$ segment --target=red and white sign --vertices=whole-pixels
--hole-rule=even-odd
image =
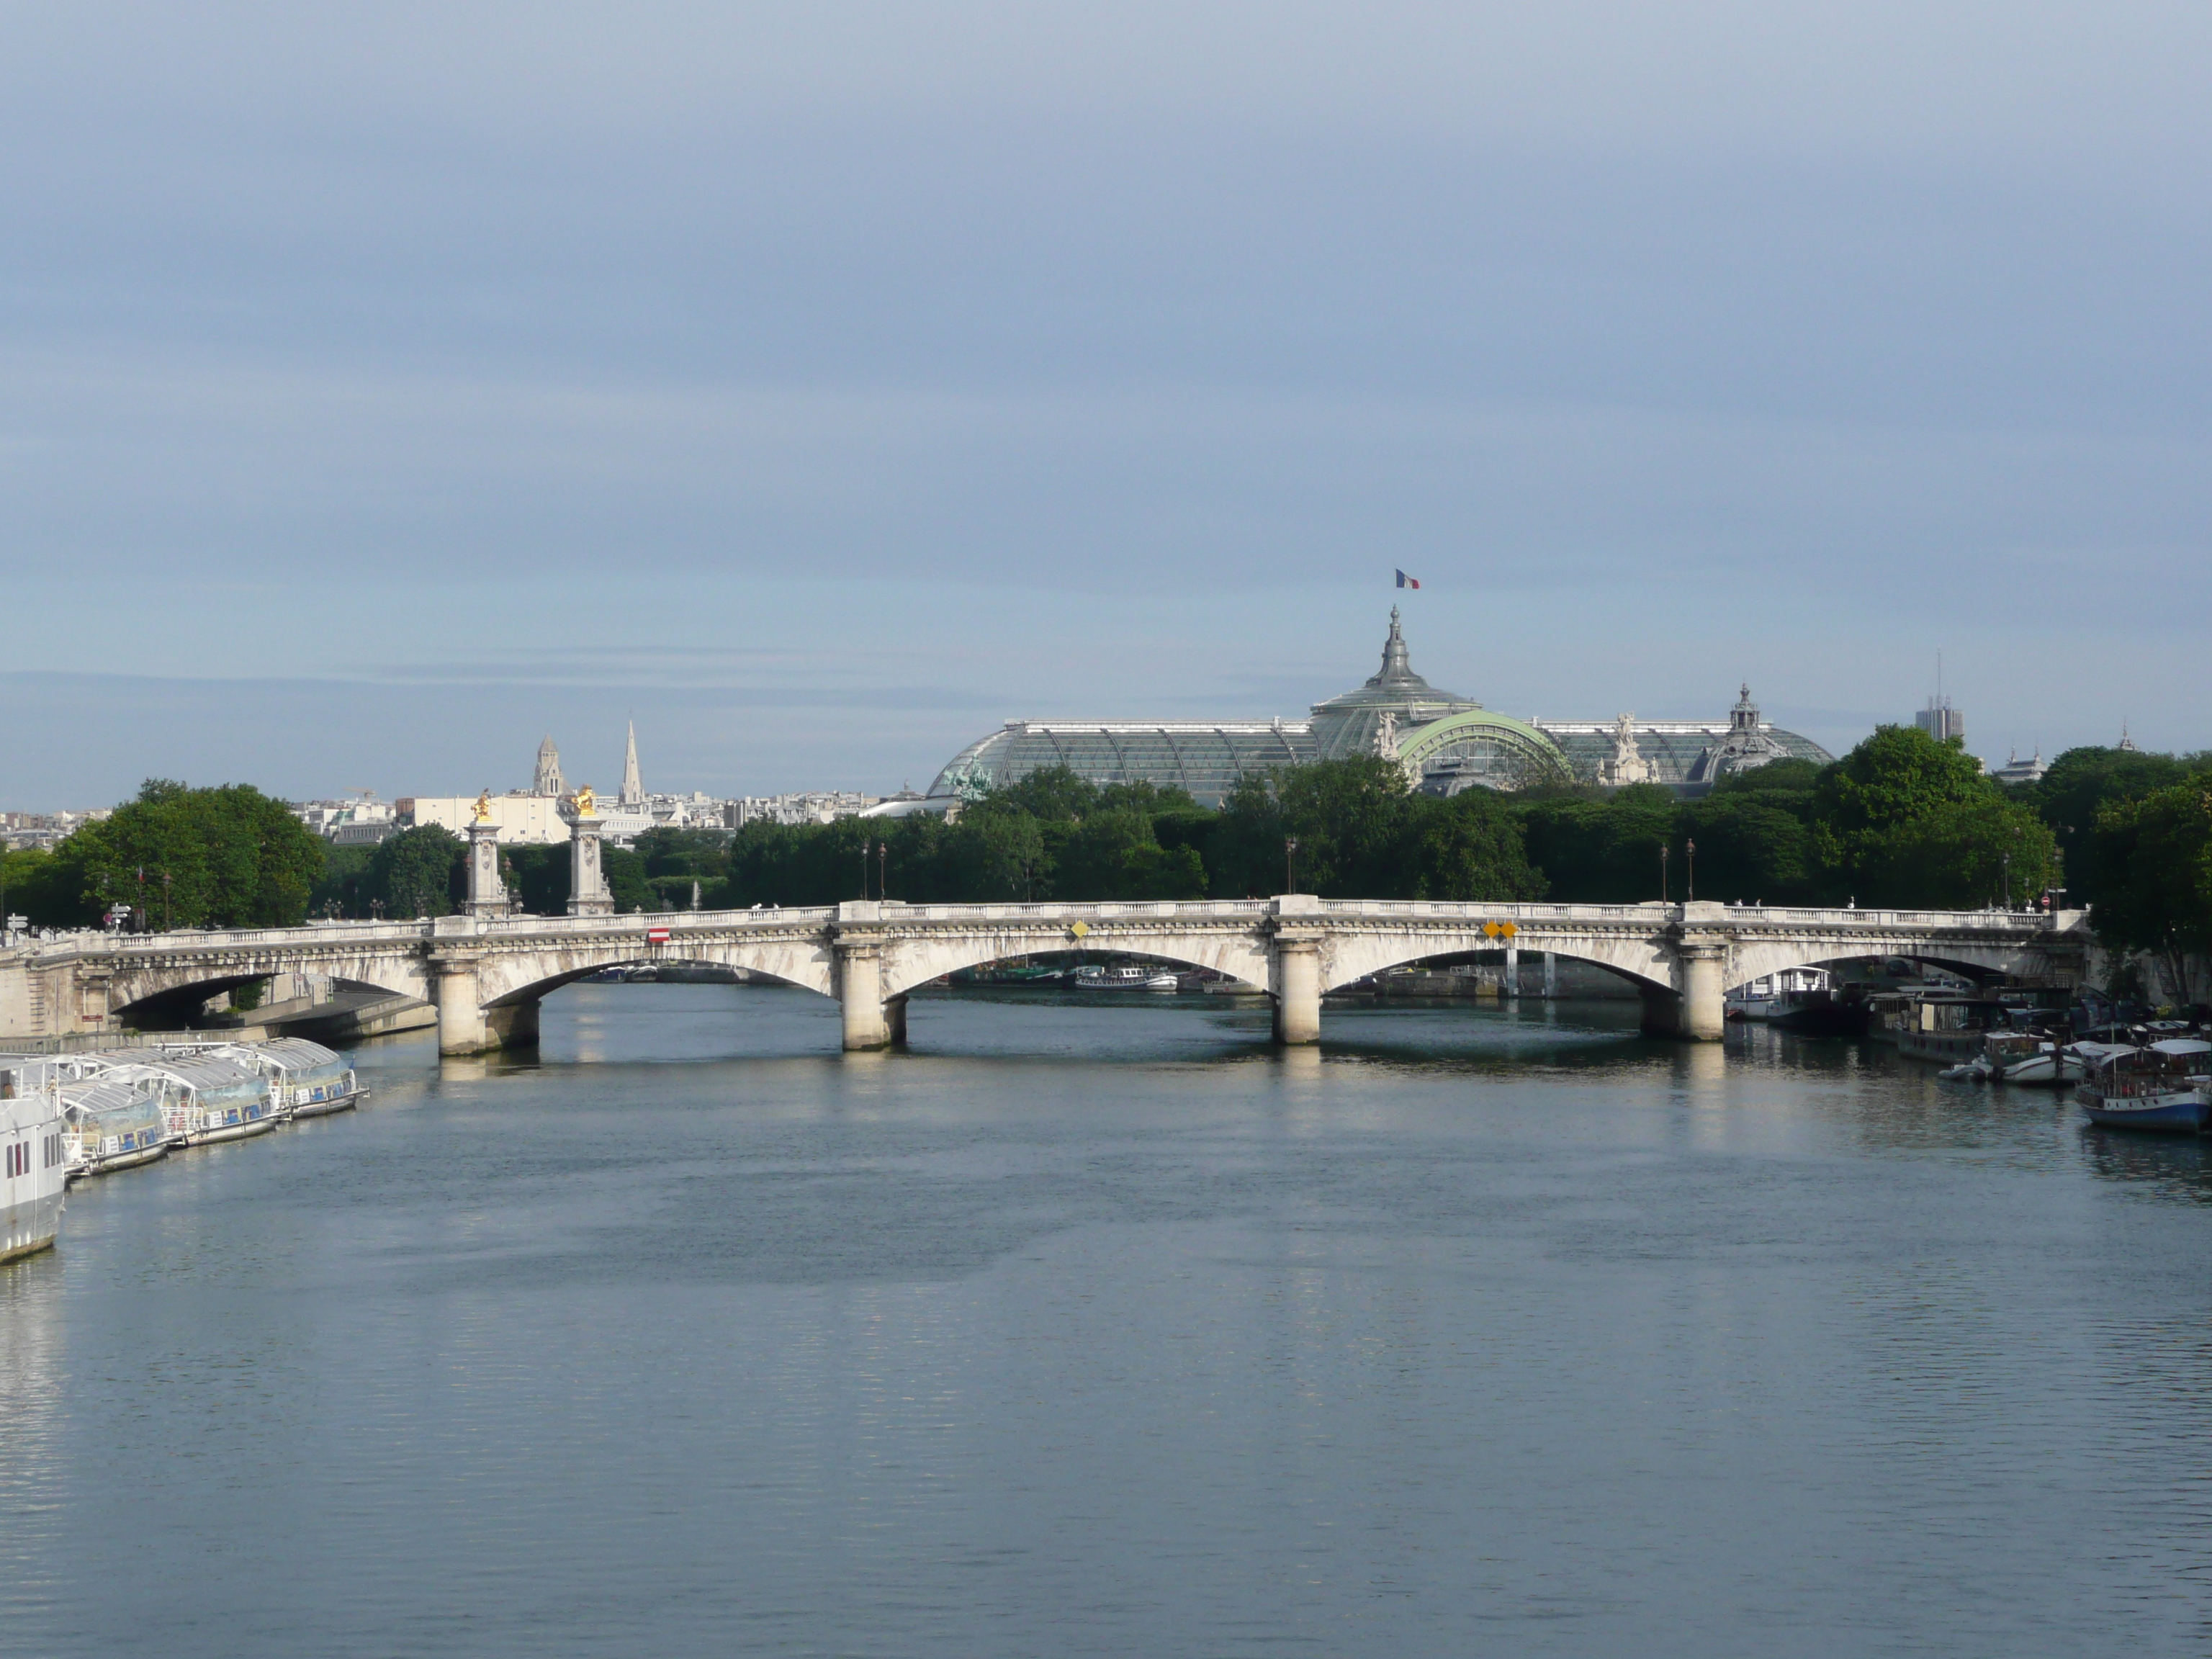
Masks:
[[[659,944],[667,942],[672,935],[667,927],[654,927],[648,929],[647,937],[649,943]]]

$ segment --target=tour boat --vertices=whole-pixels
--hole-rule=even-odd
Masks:
[[[65,1081],[59,1087],[64,1123],[64,1147],[70,1179],[107,1173],[166,1158],[173,1141],[167,1125],[167,1085],[161,1078],[128,1078],[109,1072]]]
[[[1078,989],[1097,991],[1136,991],[1173,992],[1178,988],[1176,974],[1130,964],[1108,968],[1093,965],[1079,969],[1073,982]]]
[[[262,1043],[225,1045],[206,1052],[256,1070],[267,1078],[280,1116],[296,1118],[312,1117],[352,1109],[368,1092],[359,1087],[356,1074],[337,1052],[301,1038],[280,1038]]]
[[[180,1145],[192,1146],[246,1138],[270,1131],[282,1121],[269,1081],[258,1069],[206,1051],[176,1053],[155,1051],[148,1060],[115,1068],[116,1074],[131,1078],[159,1077],[172,1084],[167,1114],[169,1132]]]
[[[59,1099],[62,1069],[39,1060],[16,1060],[0,1068],[0,1262],[50,1248],[58,1237],[67,1179],[67,1162],[64,1144],[64,1125]]]
[[[2076,1099],[2092,1121],[2104,1127],[2183,1133],[2202,1133],[2212,1115],[2212,1044],[2196,1039],[2167,1039],[2138,1049],[2122,1049],[2098,1054],[2087,1079],[2077,1088]]]

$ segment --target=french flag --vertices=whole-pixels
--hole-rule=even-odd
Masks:
[[[1402,569],[1396,569],[1395,574],[1395,585],[1397,588],[1419,590],[1421,585],[1419,580],[1408,576]]]

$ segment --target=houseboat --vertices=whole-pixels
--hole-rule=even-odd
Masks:
[[[1990,1033],[2012,1030],[2011,1012],[1997,998],[1951,992],[1918,992],[1902,996],[1895,1011],[1894,1038],[1901,1055],[1955,1066],[1983,1055]],[[1887,1001],[1887,998],[1869,998],[1870,1005]]]
[[[52,1247],[58,1235],[67,1173],[60,1098],[61,1068],[34,1059],[11,1060],[0,1066],[0,1262]]]
[[[1724,1000],[1724,1019],[1758,1023],[1772,1021],[1796,1008],[1806,1005],[1814,992],[1826,994],[1832,989],[1829,971],[1815,968],[1798,968],[1780,970],[1729,991]]]
[[[1131,964],[1111,967],[1089,966],[1079,969],[1072,982],[1077,989],[1092,991],[1135,991],[1174,992],[1178,988],[1177,977],[1173,972]]]
[[[2140,1048],[2118,1048],[2100,1053],[2075,1097],[2092,1121],[2103,1127],[2179,1133],[2202,1133],[2212,1115],[2212,1043],[2200,1039],[2166,1039]]]

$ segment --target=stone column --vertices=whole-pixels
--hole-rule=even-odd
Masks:
[[[1675,975],[1676,988],[1680,1000],[1680,1035],[1696,1042],[1718,1042],[1725,1033],[1723,980],[1727,951],[1723,945],[1688,942],[1678,947]]]
[[[904,1047],[907,1042],[908,997],[902,994],[889,999],[884,1005],[888,1038],[891,1046]]]
[[[542,1002],[536,1000],[491,1007],[483,1011],[488,1048],[514,1048],[536,1047],[539,1038]]]
[[[1680,1034],[1680,1013],[1681,1000],[1677,993],[1667,987],[1639,980],[1638,988],[1641,1006],[1641,1030],[1644,1035],[1656,1036],[1674,1036]]]
[[[498,917],[507,915],[511,904],[499,872],[498,825],[489,823],[472,823],[468,826],[469,857],[467,897],[463,908],[471,916]]]
[[[1273,942],[1274,1042],[1285,1047],[1318,1043],[1321,1027],[1321,969],[1318,933],[1278,932]]]
[[[1504,950],[1504,981],[1505,995],[1510,999],[1517,1000],[1521,991],[1519,953],[1517,946],[1509,944]]]
[[[882,976],[881,945],[875,939],[839,939],[835,947],[838,968],[837,981],[842,1020],[842,1048],[848,1052],[880,1049],[890,1046],[894,1037],[881,992]]]
[[[602,826],[596,819],[580,816],[572,821],[571,891],[567,908],[571,915],[607,915],[612,914],[613,905],[602,871],[600,840]]]
[[[478,970],[482,953],[476,950],[448,947],[434,951],[428,959],[439,1023],[439,1050],[441,1054],[465,1055],[480,1053],[494,1046],[481,1003]]]

